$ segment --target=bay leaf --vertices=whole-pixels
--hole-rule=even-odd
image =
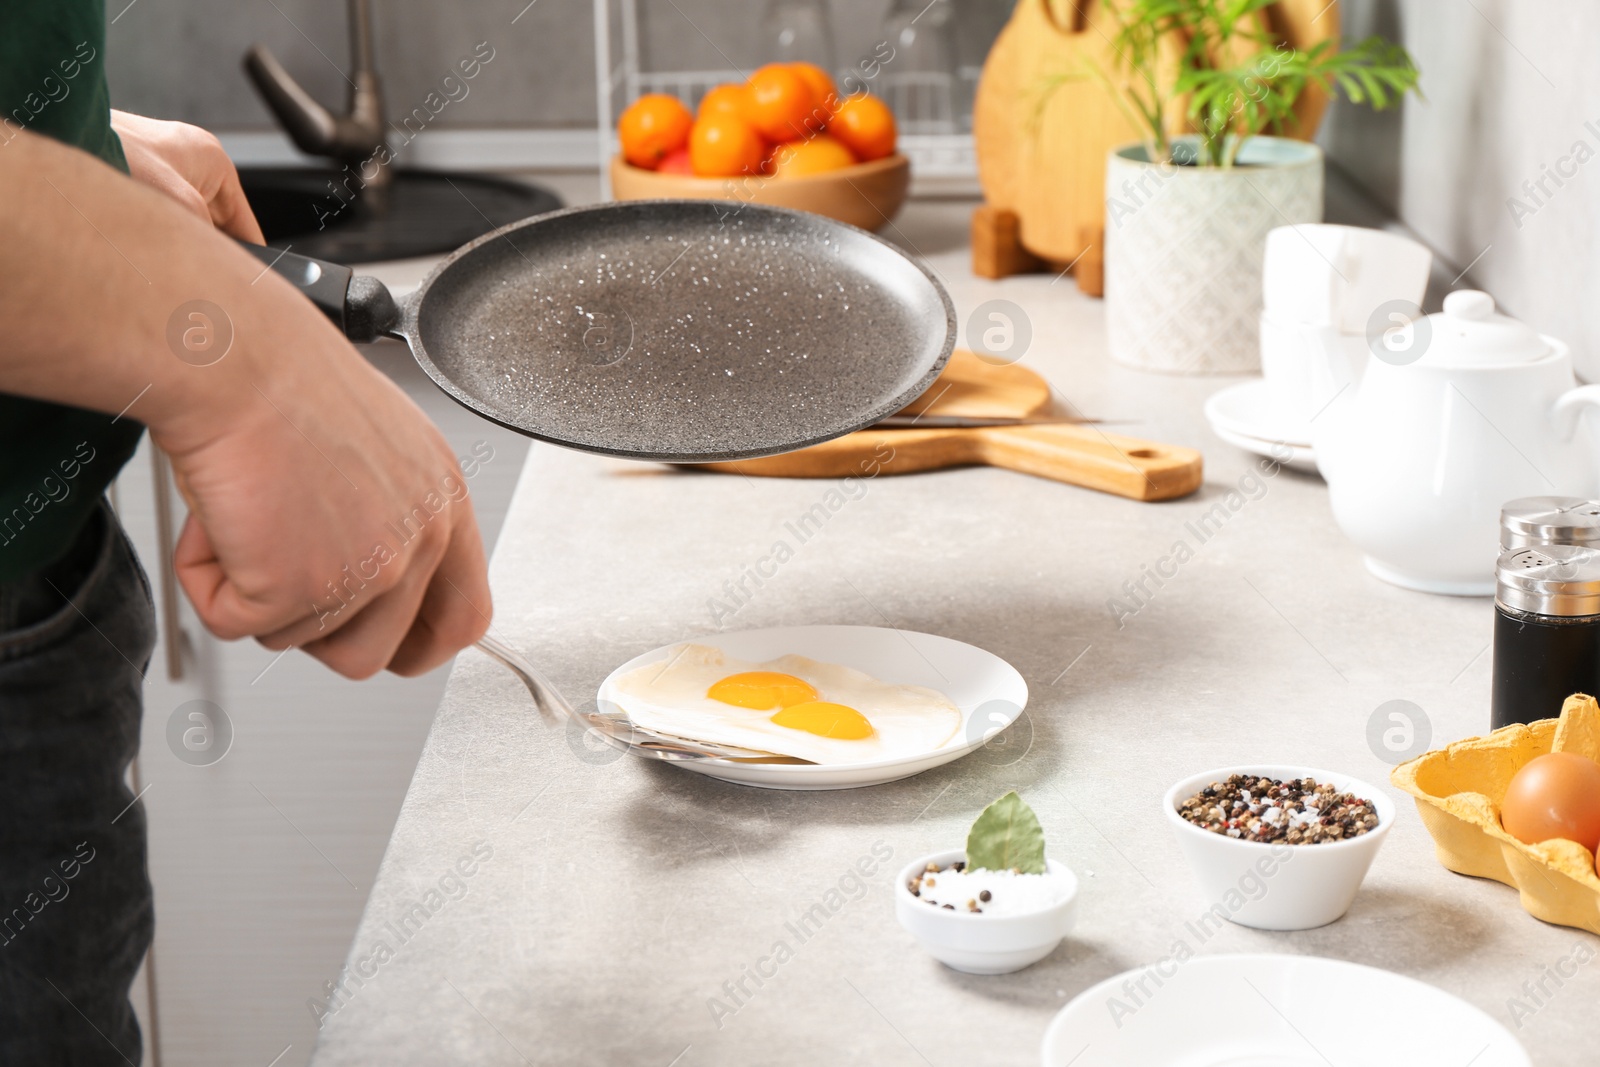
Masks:
[[[966,861],[969,869],[1006,870],[1015,868],[1024,873],[1042,874],[1047,872],[1043,830],[1034,812],[1013,790],[993,802],[982,812],[971,828],[966,845]]]

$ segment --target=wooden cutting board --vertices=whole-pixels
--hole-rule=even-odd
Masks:
[[[1141,140],[1141,130],[1099,79],[1086,73],[1097,67],[1116,76],[1120,69],[1113,41],[1119,29],[1113,5],[1124,0],[1018,0],[1012,17],[989,53],[977,89],[972,122],[980,180],[988,206],[1013,212],[1020,218],[1020,243],[1035,255],[1060,265],[1074,261],[1105,226],[1105,158],[1114,147]],[[1307,49],[1324,39],[1337,41],[1340,27],[1338,4],[1329,0],[1280,0],[1257,15],[1265,29],[1298,49]],[[1313,138],[1328,100],[1321,89],[1304,92],[1296,107],[1295,138]],[[1168,126],[1171,132],[1183,131],[1181,108],[1170,108]],[[1179,41],[1163,46],[1163,62],[1175,62]]]
[[[1195,491],[1202,482],[1203,459],[1195,450],[1109,433],[1092,424],[1050,424],[973,428],[868,429],[797,451],[767,458],[701,465],[706,469],[756,476],[815,478],[872,477],[972,465],[994,466],[1144,501],[1172,499]],[[1049,417],[1055,406],[1048,383],[1032,371],[1017,365],[993,366],[969,351],[956,350],[934,386],[902,413],[972,418]]]

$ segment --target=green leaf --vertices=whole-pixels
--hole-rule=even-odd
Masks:
[[[1229,165],[1239,143],[1263,131],[1293,129],[1295,104],[1310,84],[1343,94],[1352,102],[1386,110],[1412,92],[1422,98],[1416,64],[1404,47],[1375,36],[1340,48],[1330,39],[1299,52],[1259,29],[1257,17],[1273,0],[1120,0],[1106,6],[1118,27],[1112,41],[1124,80],[1106,71],[1102,82],[1118,106],[1142,127],[1147,139],[1159,147],[1167,143],[1163,119],[1170,115],[1169,103],[1188,95],[1186,119],[1201,137],[1200,161],[1212,165]],[[1175,63],[1170,61],[1165,41],[1181,45]],[[1256,45],[1254,53],[1229,61],[1247,50],[1237,47],[1241,40]]]
[[[1034,812],[1013,790],[990,804],[972,825],[966,844],[966,861],[969,868],[1001,871],[1015,868],[1024,873],[1042,874],[1047,872],[1043,830]]]

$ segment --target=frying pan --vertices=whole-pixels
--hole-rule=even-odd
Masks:
[[[435,268],[417,290],[396,301],[381,282],[338,265],[254,245],[249,250],[297,286],[356,343],[389,336],[405,341],[418,364],[447,395],[485,418],[530,437],[575,449],[632,459],[692,463],[753,458],[791,451],[859,430],[900,409],[927,389],[946,363],[957,335],[953,304],[933,275],[886,242],[865,231],[821,216],[761,205],[695,200],[657,200],[606,204],[551,212],[503,226],[458,249]]]

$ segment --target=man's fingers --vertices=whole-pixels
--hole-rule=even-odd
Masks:
[[[142,180],[174,200],[190,212],[210,223],[212,219],[211,210],[203,194],[198,190],[175,169],[165,161],[151,157],[144,160],[140,172]]]
[[[243,192],[236,167],[219,141],[213,135],[201,131],[193,146],[196,158],[191,167],[198,187],[206,197],[211,219],[216,227],[233,237],[259,244],[265,243],[263,233]]]
[[[451,544],[432,577],[416,617],[387,667],[393,672],[406,677],[426,673],[484,635],[490,624],[493,608],[486,576],[482,539],[469,503],[462,521],[454,529]]]
[[[308,598],[303,605],[272,606],[244,596],[230,578],[203,528],[192,512],[187,518],[176,545],[173,560],[175,575],[205,626],[224,641],[266,634],[263,644],[276,650],[329,634],[350,620],[348,614],[323,612]]]
[[[210,203],[210,216],[215,226],[232,237],[258,244],[265,244],[263,233],[244,194],[235,169],[229,161],[227,172],[215,196]]]
[[[217,602],[228,583],[226,574],[203,528],[191,512],[185,522],[175,547],[173,563],[175,573],[186,594],[207,627],[225,638],[244,635],[222,633],[211,621]]]
[[[229,235],[259,244],[265,239],[240,185],[235,166],[217,138],[205,130],[182,123],[152,119],[113,110],[112,123],[121,140],[131,173],[135,178],[158,189]]]
[[[387,566],[406,566],[393,587],[381,592],[374,586],[341,586],[338,597],[319,607],[315,616],[303,618],[288,627],[258,638],[270,650],[297,646],[339,673],[354,678],[364,678],[386,667],[399,675],[412,676],[431,671],[487,631],[493,609],[486,579],[481,537],[469,501],[456,506],[449,544],[441,550],[437,542],[416,544]]]
[[[296,645],[346,677],[365,678],[387,667],[400,675],[416,675],[431,670],[486,633],[492,610],[481,539],[469,501],[465,500],[399,554],[383,559],[376,574],[347,567],[325,595],[305,598],[305,603],[264,603],[243,593],[230,577],[204,529],[192,515],[187,519],[174,554],[175,572],[205,625],[224,640],[255,635],[263,646],[275,651]]]
[[[267,633],[255,634],[256,641],[268,650],[279,651],[291,647],[299,647],[318,639],[328,637],[340,627],[354,617],[354,609],[347,615],[338,604],[329,603],[325,605],[312,605],[312,611],[295,619],[287,625]]]
[[[342,675],[357,679],[368,678],[387,666],[410,629],[427,592],[437,561],[437,555],[424,555],[420,553],[394,586],[365,604],[353,603],[341,614],[355,613],[332,634],[301,644],[302,649]]]

